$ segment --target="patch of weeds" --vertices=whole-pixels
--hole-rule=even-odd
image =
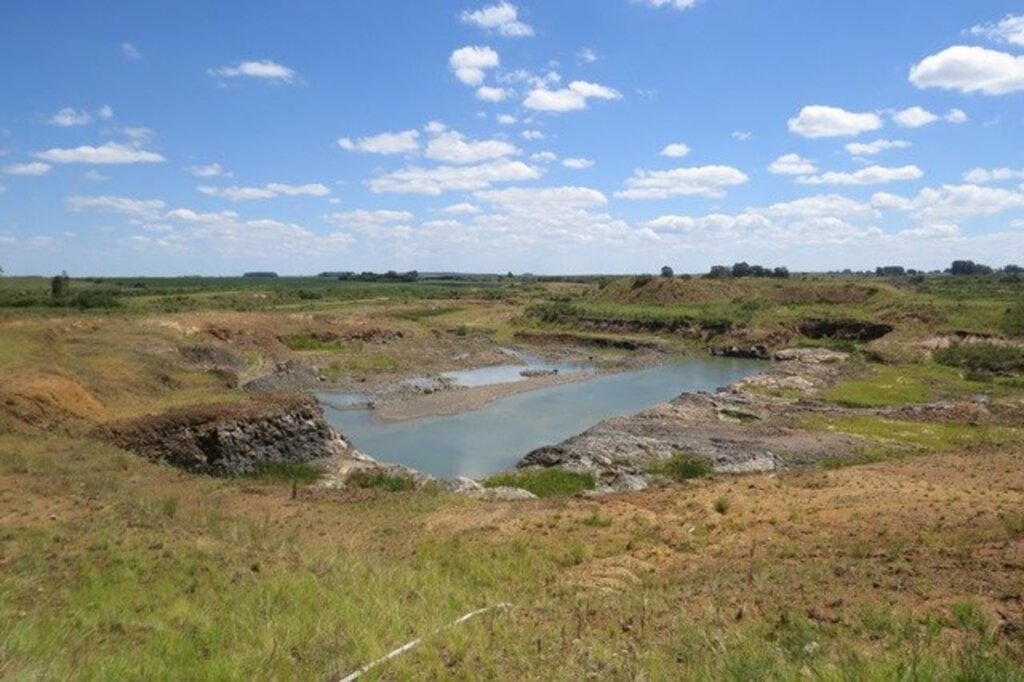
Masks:
[[[720,496],[714,503],[713,507],[714,511],[721,515],[727,514],[731,508],[731,503],[728,497],[724,496]]]
[[[1024,373],[1024,348],[990,343],[972,343],[968,344],[956,344],[936,351],[933,355],[935,361],[943,365],[964,369],[975,375],[985,374],[994,375],[1018,375]]]
[[[986,637],[990,630],[990,623],[988,618],[976,603],[968,601],[962,601],[954,604],[951,609],[957,627],[963,630],[973,632],[982,637]]]
[[[158,504],[160,512],[164,517],[171,519],[177,516],[179,509],[179,499],[176,497],[165,497],[160,499]]]
[[[653,462],[648,469],[648,473],[664,476],[676,481],[690,480],[707,476],[713,473],[713,468],[709,461],[701,457],[683,452],[672,455],[669,459]]]
[[[407,475],[368,470],[357,470],[348,476],[345,483],[350,487],[364,489],[377,489],[392,492],[402,492],[414,490],[416,486],[414,479]]]
[[[596,528],[604,528],[612,525],[612,518],[604,518],[600,516],[597,509],[593,509],[590,515],[581,522],[584,526]]]
[[[1024,535],[1024,512],[1012,511],[1004,514],[1002,518],[1004,525],[1011,536]]]
[[[550,497],[574,495],[584,491],[594,489],[598,481],[593,474],[572,472],[556,467],[543,469],[527,470],[501,473],[490,477],[483,482],[484,487],[511,487],[524,489],[540,497]]]
[[[245,477],[267,482],[309,485],[322,478],[323,472],[319,466],[306,462],[275,462],[261,465],[255,472]]]
[[[452,313],[461,312],[465,308],[458,306],[442,306],[435,307],[393,312],[390,316],[395,319],[417,322],[424,319],[446,315]]]

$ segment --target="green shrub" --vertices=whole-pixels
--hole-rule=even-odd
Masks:
[[[294,483],[306,485],[312,484],[321,478],[323,474],[321,468],[314,464],[306,462],[276,462],[264,464],[258,467],[254,473],[250,474],[247,478],[253,478],[264,482],[281,483]]]
[[[701,457],[686,453],[677,453],[668,459],[656,462],[649,468],[649,473],[665,476],[676,481],[684,481],[703,477],[713,473],[713,468],[709,461]]]
[[[416,486],[414,479],[410,476],[401,474],[393,474],[380,471],[358,470],[347,477],[346,484],[350,487],[365,489],[378,489],[390,492],[401,492],[414,490]]]
[[[715,502],[713,507],[716,512],[723,515],[727,513],[731,507],[731,503],[729,499],[724,496],[720,496]]]
[[[597,482],[596,477],[592,474],[571,472],[556,467],[542,469],[507,472],[494,475],[484,481],[483,485],[490,488],[497,487],[511,487],[524,489],[540,497],[567,496],[594,489]]]
[[[1024,348],[996,344],[986,342],[984,343],[956,344],[936,351],[933,356],[936,362],[944,365],[956,367],[969,371],[974,376],[983,373],[1001,375],[1011,375],[1024,373]]]
[[[1016,304],[1005,312],[1001,326],[1003,332],[1009,336],[1024,337],[1024,304]]]

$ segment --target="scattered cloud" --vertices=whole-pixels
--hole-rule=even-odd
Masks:
[[[473,204],[467,202],[463,202],[444,207],[440,212],[453,215],[465,215],[480,213],[480,208]]]
[[[806,159],[795,153],[790,153],[778,157],[769,167],[769,171],[774,174],[781,175],[806,175],[817,173],[817,168],[812,160]]]
[[[67,164],[78,163],[100,165],[135,164],[140,163],[161,163],[165,161],[164,157],[157,153],[142,149],[136,146],[109,142],[97,147],[85,145],[73,148],[55,148],[32,154],[37,159],[53,163]]]
[[[67,202],[69,209],[73,211],[97,211],[121,214],[137,218],[151,220],[158,218],[165,207],[163,200],[137,199],[126,197],[102,195],[104,196],[74,196],[68,197]]]
[[[944,118],[945,121],[954,124],[962,124],[968,122],[968,115],[962,109],[955,108],[948,111]]]
[[[537,130],[530,129],[522,131],[521,136],[525,139],[531,141],[535,141],[542,140],[546,137],[543,132]]]
[[[94,169],[89,169],[91,170],[85,172],[83,176],[86,179],[93,182],[102,182],[106,181],[110,179],[110,177],[105,175]]]
[[[724,197],[728,188],[744,184],[750,180],[746,174],[734,167],[719,165],[698,167],[683,168],[661,171],[638,169],[624,184],[626,189],[615,193],[616,198],[633,199],[662,199],[681,196],[702,196],[714,198]]]
[[[231,177],[231,173],[224,170],[222,166],[218,163],[214,162],[209,164],[191,166],[186,169],[189,173],[196,177],[206,178],[215,177]]]
[[[133,44],[129,42],[123,42],[120,46],[123,56],[129,59],[138,60],[143,58],[141,51]]]
[[[373,233],[382,227],[411,222],[416,218],[411,212],[400,210],[372,210],[358,209],[353,211],[333,213],[327,216],[328,220],[343,228],[362,232]]]
[[[1013,209],[1024,208],[1024,192],[969,184],[963,185],[944,185],[938,188],[930,187],[923,189],[913,198],[906,198],[891,194],[881,193],[873,195],[872,204],[882,208],[909,212],[922,221],[954,221],[998,214]]]
[[[744,142],[749,140],[753,137],[753,133],[749,131],[733,131],[730,136],[735,140],[740,142]]]
[[[7,175],[20,176],[40,176],[46,174],[51,170],[52,166],[46,163],[40,162],[28,162],[30,163],[12,164],[3,168],[3,173]]]
[[[542,176],[543,169],[521,162],[505,159],[498,159],[479,164],[464,166],[443,165],[432,168],[412,166],[396,171],[385,173],[370,180],[367,185],[374,193],[404,193],[428,195],[439,195],[447,191],[472,191],[485,189],[496,183],[532,180]]]
[[[575,56],[578,64],[590,64],[595,62],[599,59],[599,55],[592,48],[582,48],[576,52]]]
[[[231,79],[238,78],[255,78],[269,82],[291,84],[297,81],[298,77],[297,71],[271,60],[252,60],[240,62],[233,66],[226,66],[209,70],[210,75]]]
[[[925,126],[939,120],[938,116],[926,110],[919,106],[915,106],[895,112],[892,116],[893,121],[898,125],[902,127],[913,128],[917,128]]]
[[[97,112],[98,117],[103,120],[108,120],[114,117],[114,111],[110,105],[103,105]]]
[[[670,7],[679,10],[685,10],[693,8],[698,4],[699,0],[632,0],[635,2],[642,2],[642,3],[655,8]]]
[[[530,155],[530,160],[541,163],[549,163],[559,160],[556,154],[550,151],[542,151]]]
[[[819,138],[845,136],[855,136],[865,132],[880,129],[883,124],[881,118],[875,113],[860,113],[852,112],[836,107],[820,105],[811,105],[803,107],[797,117],[789,119],[788,124],[789,130],[798,135],[809,138]]]
[[[299,185],[292,185],[280,183],[271,183],[261,187],[241,187],[237,186],[227,187],[200,186],[196,188],[200,193],[210,196],[227,199],[232,201],[259,200],[275,198],[279,196],[308,196],[321,197],[329,195],[330,191],[325,185],[318,183]]]
[[[582,158],[566,158],[561,162],[564,167],[577,170],[588,169],[595,165],[595,161],[590,159]]]
[[[476,89],[475,95],[477,99],[484,101],[495,103],[501,102],[511,97],[514,93],[510,90],[498,87],[486,86],[482,86]]]
[[[622,97],[621,92],[609,87],[584,81],[574,81],[565,88],[554,90],[549,89],[545,86],[538,87],[530,91],[523,103],[525,107],[538,111],[558,113],[586,109],[588,100],[593,99],[616,100]]]
[[[486,6],[473,11],[465,10],[460,15],[460,20],[464,23],[477,26],[490,32],[494,32],[504,37],[531,37],[535,33],[532,27],[520,21],[518,15],[518,8],[512,3],[504,1],[497,4]]]
[[[84,110],[80,111],[70,107],[67,107],[59,111],[50,118],[50,123],[60,127],[75,127],[88,125],[92,120],[91,114]]]
[[[472,164],[519,154],[520,150],[513,144],[500,140],[484,140],[478,141],[468,140],[461,134],[452,130],[445,130],[432,136],[426,147],[425,154],[428,158],[442,162],[456,164]]]
[[[408,130],[400,132],[387,132],[376,135],[355,139],[344,137],[339,138],[337,142],[341,148],[350,151],[386,155],[412,152],[418,150],[420,146],[418,140],[420,133],[416,130]]]
[[[499,114],[496,119],[499,124],[504,125],[511,125],[516,124],[518,120],[515,116],[508,114]]]
[[[873,165],[851,173],[830,171],[815,175],[800,176],[795,180],[799,184],[863,185],[882,184],[897,181],[906,181],[919,179],[924,175],[922,170],[915,165],[908,165],[900,167],[886,167]]]
[[[691,149],[688,145],[681,143],[672,143],[667,145],[661,150],[660,155],[671,158],[681,158],[690,154]]]
[[[1024,15],[1016,15],[1008,14],[1000,22],[974,26],[968,30],[969,34],[986,38],[993,41],[1007,43],[1019,46],[1024,46]]]
[[[964,181],[971,184],[986,184],[991,182],[995,182],[1011,180],[1024,180],[1024,169],[1004,168],[991,169],[975,168],[964,174]]]
[[[845,150],[850,154],[854,156],[872,156],[888,150],[907,148],[911,146],[910,142],[900,140],[879,139],[869,143],[861,143],[853,142],[845,145]]]
[[[912,67],[909,74],[909,81],[919,88],[938,88],[968,93],[980,92],[987,95],[1001,95],[1024,90],[1024,57],[980,47],[957,45],[927,57]]]
[[[482,46],[466,46],[453,51],[449,58],[449,65],[458,80],[467,85],[475,87],[480,86],[485,79],[487,70],[497,68],[500,64],[500,59],[498,53],[490,47]]]

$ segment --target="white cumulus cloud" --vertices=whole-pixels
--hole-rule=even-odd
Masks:
[[[30,163],[12,164],[3,168],[3,173],[8,175],[21,176],[38,176],[43,175],[50,171],[52,167],[49,164],[41,162],[28,162]]]
[[[567,168],[579,170],[591,168],[595,165],[595,161],[587,158],[567,158],[562,161],[562,165]]]
[[[489,31],[495,32],[505,37],[529,37],[535,35],[532,27],[519,20],[517,7],[511,3],[504,1],[497,4],[487,6],[474,10],[465,10],[460,15],[460,20],[464,23],[474,25]]]
[[[412,166],[375,177],[367,183],[372,192],[379,193],[403,193],[429,195],[439,195],[447,191],[472,191],[485,189],[496,183],[532,180],[541,177],[543,170],[519,161],[504,159],[496,159],[481,164],[460,166],[444,165],[431,168]]]
[[[525,107],[538,111],[558,113],[585,109],[589,99],[617,100],[622,98],[621,92],[603,85],[582,81],[573,81],[568,87],[555,90],[549,89],[545,86],[535,88],[529,92],[523,103]]]
[[[434,135],[427,144],[425,154],[428,158],[442,162],[457,164],[471,164],[493,159],[519,154],[519,150],[516,146],[502,140],[485,140],[475,141],[466,139],[462,134],[452,130],[445,130]]]
[[[376,135],[355,139],[347,137],[338,138],[338,144],[343,150],[386,155],[412,152],[420,149],[418,140],[420,133],[416,130],[408,130],[400,132],[387,132]]]
[[[989,95],[1001,95],[1024,90],[1024,57],[980,47],[957,45],[927,57],[910,69],[909,81],[919,88],[938,88],[968,93],[979,92]]]
[[[201,193],[210,196],[228,199],[232,201],[257,200],[274,198],[280,196],[313,196],[320,197],[328,195],[331,191],[321,183],[315,183],[300,185],[293,185],[281,183],[270,183],[261,187],[244,187],[236,186],[226,187],[200,186],[196,189]]]
[[[681,143],[672,143],[667,145],[661,150],[660,155],[671,158],[681,158],[690,154],[691,149],[688,145]]]
[[[297,80],[298,74],[293,69],[271,60],[252,60],[240,62],[236,65],[210,69],[208,73],[224,78],[238,78],[242,77],[253,78],[274,82],[290,84]]]
[[[845,145],[845,150],[850,154],[854,156],[869,156],[876,155],[884,151],[895,149],[907,148],[911,146],[909,142],[901,140],[879,139],[869,143],[849,143]]]
[[[60,127],[74,127],[88,125],[92,120],[92,116],[87,111],[81,110],[81,111],[68,107],[60,110],[50,118],[50,123]]]
[[[798,154],[794,153],[789,153],[776,158],[769,167],[769,171],[774,174],[783,175],[806,175],[816,173],[817,169],[813,161],[802,157]]]
[[[627,199],[661,199],[682,196],[700,196],[719,198],[725,195],[728,188],[744,184],[750,180],[746,174],[733,167],[720,165],[680,168],[662,171],[639,169],[624,183],[625,189],[615,193],[615,197]]]
[[[498,53],[490,47],[482,46],[466,46],[453,51],[449,58],[449,66],[459,81],[467,85],[476,87],[481,85],[485,78],[487,70],[500,66],[500,59]]]
[[[159,154],[133,146],[109,142],[98,147],[86,145],[74,148],[55,148],[32,154],[37,159],[53,163],[67,164],[76,163],[103,165],[147,163],[161,163],[165,161],[164,157]]]
[[[1019,46],[1024,46],[1024,15],[1016,15],[1008,14],[999,22],[974,26],[968,31],[972,35],[981,36],[997,42],[1003,42]]]
[[[923,177],[923,171],[915,165],[908,165],[900,167],[886,167],[873,165],[851,173],[830,171],[815,175],[801,176],[795,181],[799,184],[865,185],[880,184],[891,182],[915,180]]]
[[[879,129],[883,124],[881,119],[877,114],[869,112],[863,113],[852,112],[836,107],[820,105],[810,105],[802,108],[798,115],[788,121],[789,131],[807,138],[818,138],[844,136],[855,136],[862,133]]]

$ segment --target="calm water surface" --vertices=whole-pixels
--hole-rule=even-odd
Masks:
[[[626,372],[519,394],[488,403],[477,410],[456,415],[426,418],[395,423],[380,422],[372,411],[331,409],[331,393],[323,394],[326,418],[361,450],[379,460],[402,464],[441,478],[464,476],[479,478],[514,466],[520,458],[535,448],[559,442],[613,416],[636,413],[687,392],[712,390],[762,370],[763,363],[742,359],[700,358],[649,369]]]

